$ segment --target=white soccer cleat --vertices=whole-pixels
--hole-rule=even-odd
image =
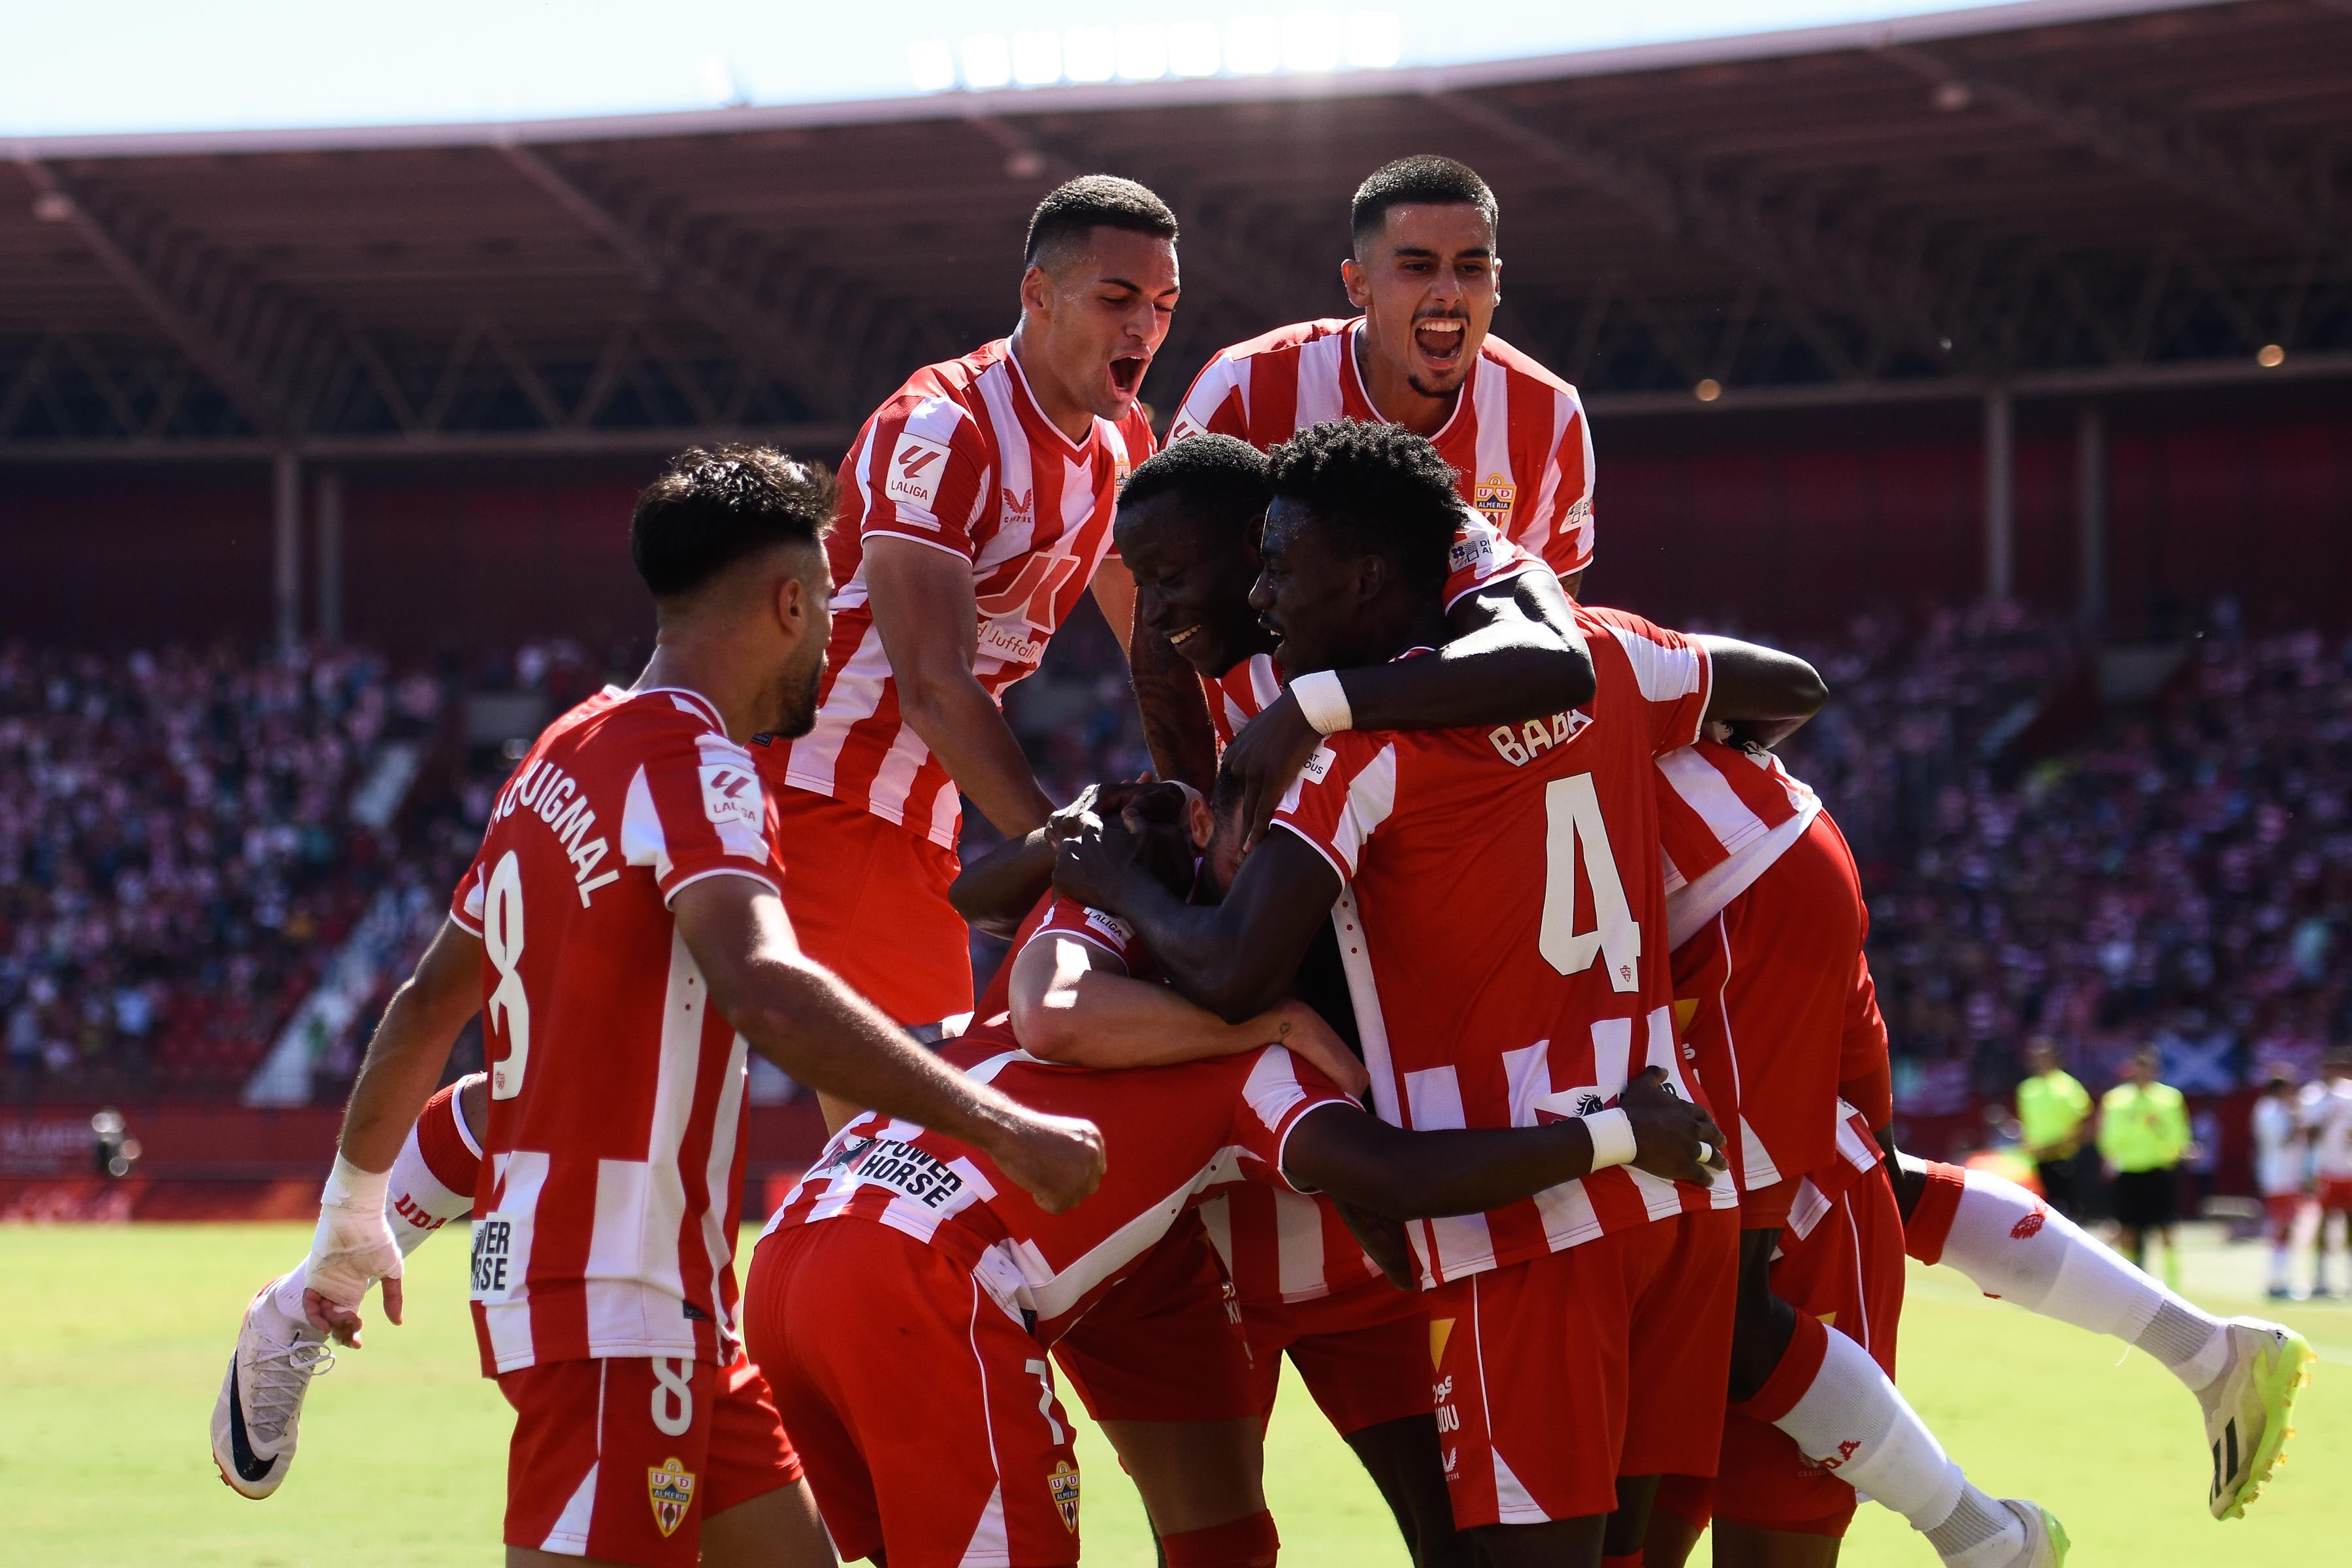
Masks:
[[[2071,1543],[2062,1524],[2048,1510],[2027,1500],[2003,1499],[1999,1501],[2021,1521],[2027,1540],[2023,1551],[2011,1560],[2010,1568],[2063,1568]]]
[[[224,1482],[245,1498],[258,1500],[271,1496],[289,1471],[296,1447],[301,1406],[312,1377],[331,1368],[335,1359],[324,1335],[303,1319],[290,1318],[277,1301],[280,1280],[273,1280],[250,1301],[212,1416],[212,1452]]]
[[[2199,1395],[2212,1466],[2208,1506],[2215,1520],[2240,1518],[2281,1461],[2283,1447],[2294,1429],[2286,1424],[2295,1396],[2309,1381],[2315,1352],[2304,1337],[2284,1326],[2250,1317],[2238,1317],[2227,1323],[2231,1359],[2223,1374]]]

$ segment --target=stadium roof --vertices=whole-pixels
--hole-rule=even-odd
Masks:
[[[1580,383],[1596,409],[1637,412],[1970,395],[1995,384],[2026,394],[2352,372],[2352,0],[2256,0],[2194,6],[2127,0],[2043,0],[1891,22],[1428,70],[1025,90],[573,121],[43,139],[8,143],[0,216],[0,460],[296,453],[326,458],[667,447],[695,432],[744,428],[834,446],[913,364],[959,353],[1011,326],[1021,230],[1034,199],[1068,174],[1107,168],[1152,184],[1183,217],[1187,299],[1146,395],[1164,408],[1214,348],[1290,320],[1346,310],[1337,282],[1347,193],[1377,163],[1410,151],[1442,150],[1478,166],[1502,195],[1507,290],[1498,331]]]

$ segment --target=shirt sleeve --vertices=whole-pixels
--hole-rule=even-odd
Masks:
[[[1450,612],[1461,598],[1488,585],[1507,580],[1532,570],[1549,570],[1544,561],[1506,537],[1481,515],[1467,510],[1455,536],[1449,557],[1449,572],[1444,592],[1444,606]]]
[[[846,467],[848,482],[840,525],[855,527],[861,538],[887,535],[909,539],[973,560],[979,550],[976,536],[992,490],[988,447],[975,421],[951,398],[905,394],[877,412]]]
[[[620,846],[625,864],[651,868],[665,904],[690,883],[713,876],[742,875],[761,882],[781,895],[785,870],[777,854],[774,825],[758,770],[748,752],[720,733],[682,719],[650,734],[625,799]]]
[[[1248,437],[1246,415],[1241,391],[1242,369],[1235,361],[1221,353],[1204,365],[1188,392],[1170,429],[1170,443],[1200,434],[1221,434],[1246,441]]]
[[[1114,914],[1057,895],[1045,920],[1041,921],[1023,945],[1023,951],[1040,941],[1058,937],[1073,937],[1084,941],[1114,958],[1130,976],[1150,965],[1132,926]]]
[[[1543,535],[1548,563],[1563,578],[1587,569],[1592,561],[1594,538],[1592,500],[1593,458],[1589,422],[1580,403],[1575,405],[1550,464],[1553,485]]]
[[[1299,1192],[1312,1192],[1314,1188],[1295,1183],[1283,1169],[1283,1155],[1288,1136],[1307,1113],[1326,1105],[1342,1105],[1360,1115],[1363,1109],[1342,1092],[1318,1070],[1279,1046],[1266,1046],[1252,1055],[1243,1083],[1229,1141],[1241,1153],[1241,1172],[1249,1180]]]
[[[1853,984],[1849,994],[1841,1045],[1839,1092],[1863,1114],[1873,1129],[1884,1127],[1893,1115],[1889,1037],[1876,999],[1874,982],[1865,958],[1857,953]]]
[[[452,895],[448,914],[450,920],[461,929],[477,937],[482,935],[484,921],[486,866],[479,849],[459,880]]]
[[[1385,736],[1344,731],[1328,738],[1311,756],[1283,798],[1273,822],[1300,836],[1330,863],[1345,887],[1354,880],[1363,845],[1392,813],[1395,791],[1396,756],[1394,741]]]
[[[1582,611],[1608,631],[1626,655],[1650,734],[1654,756],[1695,744],[1702,733],[1712,686],[1710,660],[1700,642],[1621,609]]]

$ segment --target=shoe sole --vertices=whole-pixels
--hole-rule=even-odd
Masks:
[[[2263,1436],[2254,1454],[2247,1480],[2240,1487],[2228,1506],[2215,1514],[2217,1520],[2242,1519],[2247,1507],[2258,1500],[2262,1490],[2284,1459],[2285,1444],[2295,1435],[2288,1421],[2296,1395],[2309,1384],[2316,1354],[2304,1337],[2289,1330],[2284,1343],[2267,1368],[2256,1371],[2256,1384],[2263,1396],[2267,1416]]]

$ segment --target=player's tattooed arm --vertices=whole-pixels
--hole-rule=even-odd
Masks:
[[[1591,658],[1557,578],[1538,569],[1487,585],[1458,600],[1447,616],[1451,637],[1434,656],[1337,672],[1353,729],[1409,730],[1483,727],[1547,717],[1587,702],[1596,688]],[[1296,695],[1287,689],[1236,734],[1221,764],[1241,783],[1248,843],[1254,843],[1271,821],[1286,792],[1323,739],[1307,717]]]
[[[687,884],[672,901],[677,930],[709,985],[710,1002],[755,1050],[801,1083],[852,1104],[919,1123],[971,1144],[987,1155],[1050,1212],[1062,1212],[1093,1191],[1100,1181],[1105,1159],[1099,1131],[1088,1121],[1038,1114],[941,1061],[826,969],[801,953],[781,900],[766,883],[740,876],[712,876]]]
[[[1062,844],[1055,858],[1055,881],[1058,891],[1128,920],[1177,992],[1229,1023],[1238,1024],[1276,1005],[1286,996],[1306,950],[1342,890],[1339,877],[1322,855],[1293,833],[1275,834],[1246,858],[1221,905],[1188,905],[1162,884],[1138,853],[1139,840],[1120,823],[1090,820],[1080,833]]]
[[[970,800],[1000,832],[1015,838],[1043,825],[1054,810],[1002,711],[973,673],[979,620],[971,565],[954,553],[908,540],[880,536],[866,540],[865,567],[872,612],[898,689],[901,715]]]
[[[1200,676],[1161,633],[1138,624],[1129,646],[1130,675],[1146,741],[1157,776],[1188,784],[1205,794],[1211,789],[1218,762],[1215,736]]]
[[[1284,1171],[1296,1184],[1326,1191],[1340,1203],[1395,1220],[1484,1212],[1591,1173],[1594,1167],[1594,1138],[1580,1116],[1536,1127],[1409,1132],[1343,1106],[1312,1112],[1293,1130],[1284,1151]],[[1652,1067],[1628,1084],[1618,1100],[1633,1134],[1633,1166],[1668,1179],[1706,1185],[1724,1166],[1721,1134],[1706,1110],[1671,1092],[1661,1070]]]
[[[1772,747],[1800,728],[1827,702],[1828,689],[1810,662],[1782,651],[1724,637],[1706,636],[1695,639],[1706,647],[1713,669],[1706,721],[1727,725],[1735,743]]]

